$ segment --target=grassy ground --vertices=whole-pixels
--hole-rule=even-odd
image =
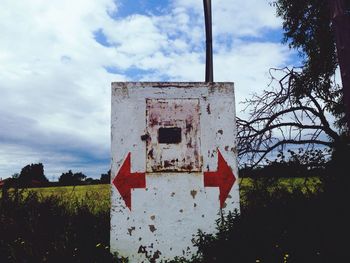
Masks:
[[[110,184],[100,184],[98,185],[91,185],[69,186],[48,187],[38,188],[34,188],[26,189],[23,193],[27,193],[31,191],[35,191],[38,195],[44,197],[53,195],[66,198],[75,197],[82,199],[88,196],[93,196],[97,198],[97,201],[105,200],[109,199],[110,195]],[[291,190],[294,188],[302,189],[302,191],[309,191],[309,190],[313,192],[321,186],[321,182],[319,178],[315,177],[309,178],[283,178],[275,179],[275,181],[279,186],[287,188]],[[257,180],[250,178],[241,178],[239,182],[242,191],[251,188]]]
[[[31,191],[37,193],[39,197],[44,198],[50,196],[54,196],[59,197],[60,200],[65,200],[70,207],[73,208],[77,206],[77,203],[83,203],[95,211],[100,210],[105,211],[110,209],[110,184],[100,184],[102,185],[69,186],[38,188],[33,188],[22,191],[26,195]],[[277,187],[287,189],[290,193],[294,189],[300,189],[304,193],[317,191],[320,187],[321,183],[319,179],[315,177],[310,178],[292,178],[266,179],[273,181],[268,184],[267,185],[264,179],[254,179],[248,178],[240,179],[241,202],[245,202],[245,194],[254,187],[259,187],[259,183],[263,187],[269,185],[271,189],[267,190],[274,191]]]
[[[346,241],[350,235],[348,223],[350,219],[348,211],[348,192],[347,188],[342,189],[338,184],[336,188],[322,187],[319,179],[313,178],[275,179],[271,178],[249,179],[240,180],[241,205],[241,214],[234,217],[221,218],[218,222],[218,233],[214,235],[198,234],[195,244],[199,250],[199,254],[190,261],[180,259],[172,262],[181,263],[187,262],[196,263],[231,262],[292,263],[321,263],[348,262],[348,256],[343,257],[350,248]],[[105,262],[127,262],[114,257],[109,253],[110,209],[110,185],[92,185],[89,186],[40,188],[23,190],[11,190],[8,198],[0,198],[0,262]],[[350,183],[341,183],[340,186],[348,186]]]
[[[110,194],[110,189],[109,185],[105,184],[100,184],[102,185],[92,185],[70,186],[56,187],[34,188],[29,190],[34,190],[39,194],[45,196],[53,195],[66,197],[65,196],[69,197],[72,195],[79,198],[83,198],[88,194],[94,194],[98,193],[99,200],[100,199],[108,199]]]
[[[67,208],[73,210],[82,205],[88,206],[92,212],[109,211],[110,209],[110,184],[101,184],[99,185],[93,185],[65,186],[56,187],[34,188],[23,190],[23,194],[26,196],[32,191],[36,193],[40,199],[52,196],[58,197],[58,200],[62,200]],[[321,185],[320,179],[315,177],[310,178],[282,178],[274,179],[268,178],[256,179],[248,178],[240,179],[240,183],[241,203],[244,205],[247,201],[246,193],[249,193],[252,188],[262,188],[269,184],[268,192],[274,191],[277,189],[286,189],[289,193],[296,189],[300,190],[304,193],[312,193],[320,189]]]
[[[93,185],[69,186],[52,187],[38,188],[32,188],[23,190],[23,194],[27,196],[30,192],[34,192],[42,199],[52,196],[58,197],[58,200],[61,200],[66,203],[64,204],[71,209],[74,209],[79,206],[84,205],[88,206],[93,212],[106,211],[110,210],[110,184],[102,184],[100,185]]]
[[[99,185],[82,185],[73,187],[73,186],[48,187],[42,188],[31,188],[24,191],[26,193],[31,191],[35,191],[39,196],[45,197],[53,195],[55,196],[62,197],[67,200],[74,198],[81,200],[85,198],[92,199],[96,200],[96,202],[101,203],[109,202],[110,194],[110,184],[101,184]],[[274,180],[273,187],[279,186],[279,187],[288,189],[290,192],[294,189],[300,189],[305,193],[310,191],[315,192],[321,186],[321,182],[319,178],[315,177],[309,178],[291,178],[267,179],[269,180]],[[254,179],[250,178],[244,178],[239,180],[240,190],[242,194],[252,188],[254,184],[259,183],[259,180]]]

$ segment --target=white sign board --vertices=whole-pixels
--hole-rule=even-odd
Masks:
[[[239,197],[236,140],[235,105],[233,83],[112,83],[112,116],[111,121],[112,157],[111,172],[112,176],[110,252],[116,252],[120,255],[129,258],[130,262],[158,262],[180,256],[189,258],[197,251],[192,242],[199,229],[207,233],[216,233],[216,221],[220,215],[239,209]]]

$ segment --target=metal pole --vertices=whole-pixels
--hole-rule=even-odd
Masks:
[[[213,82],[213,60],[212,39],[212,26],[211,5],[211,0],[203,0],[204,6],[205,27],[206,35],[206,65],[205,78],[205,82]]]
[[[335,35],[338,59],[340,68],[344,95],[344,100],[346,108],[346,117],[349,131],[350,129],[350,14],[346,12],[345,4],[343,0],[330,0],[331,14],[332,25]]]

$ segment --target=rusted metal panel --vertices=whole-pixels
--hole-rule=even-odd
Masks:
[[[234,94],[233,83],[183,83],[133,82],[133,83],[112,83],[112,108],[111,125],[112,147],[111,151],[112,159],[111,171],[112,175],[111,202],[111,251],[130,258],[130,262],[158,262],[180,256],[190,258],[197,250],[191,240],[199,229],[207,233],[215,233],[217,216],[239,209],[238,173],[236,155],[236,135]],[[167,167],[166,161],[188,155],[186,160]],[[148,156],[150,149],[154,149],[152,159]],[[191,163],[191,167],[185,166]]]
[[[147,145],[147,153],[146,172],[160,172],[164,171],[173,172],[197,172],[201,171],[201,162],[199,154],[200,142],[199,119],[199,99],[146,99],[146,127],[148,136]],[[165,136],[168,132],[168,143],[160,141],[160,130]],[[180,139],[178,143],[171,143],[171,140]]]

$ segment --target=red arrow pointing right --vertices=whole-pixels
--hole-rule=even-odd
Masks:
[[[115,178],[113,179],[112,184],[117,188],[123,199],[127,207],[131,210],[131,189],[136,188],[146,188],[146,184],[145,173],[131,173],[131,153],[129,152],[124,162],[120,168]]]
[[[220,195],[219,194],[220,204],[221,209],[236,179],[230,167],[225,160],[222,155],[220,151],[218,149],[218,168],[216,172],[204,172],[204,186],[207,187],[219,187]]]

